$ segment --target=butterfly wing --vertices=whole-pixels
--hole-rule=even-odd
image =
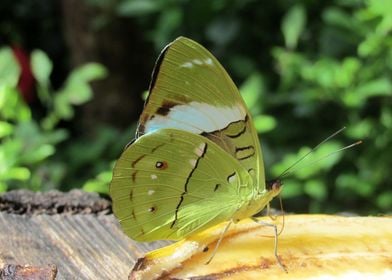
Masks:
[[[251,175],[256,188],[265,189],[264,168],[259,140],[250,115],[238,90],[226,71],[211,53],[195,41],[183,37],[179,37],[164,49],[157,60],[144,110],[140,118],[137,137],[164,128],[175,128],[202,135],[213,141],[237,160]]]
[[[209,139],[199,135],[175,129],[161,129],[140,137],[125,150],[116,164],[110,188],[110,192],[113,202],[113,211],[120,222],[124,231],[132,238],[139,241],[149,241],[161,239],[168,239],[177,240],[191,234],[232,218],[237,210],[250,201],[249,196],[253,189],[246,187],[252,185],[252,180],[248,173],[237,161]]]

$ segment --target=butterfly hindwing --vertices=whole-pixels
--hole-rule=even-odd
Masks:
[[[113,202],[113,210],[120,222],[124,231],[132,238],[139,241],[148,241],[160,239],[170,239],[177,240],[190,234],[231,218],[241,205],[241,188],[252,185],[252,180],[247,171],[232,157],[208,138],[188,132],[175,129],[161,129],[140,137],[123,152],[115,167],[110,192]]]
[[[257,134],[253,125],[251,117],[234,83],[221,65],[211,53],[195,41],[183,37],[179,37],[165,48],[158,59],[154,70],[147,100],[142,114],[140,118],[137,137],[164,128],[174,128],[202,135],[213,141],[238,161],[252,177],[255,185],[261,190],[265,188],[264,179],[264,169],[261,151]]]

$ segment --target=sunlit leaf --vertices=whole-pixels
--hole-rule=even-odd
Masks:
[[[109,189],[108,188],[110,182],[112,178],[112,174],[111,170],[109,171],[103,172],[99,174],[98,175],[95,179],[88,180],[83,186],[83,190],[90,192],[108,193]]]
[[[290,173],[292,173],[300,178],[304,179],[308,178],[312,175],[318,173],[321,169],[327,170],[333,166],[341,157],[341,153],[337,152],[341,147],[339,143],[332,141],[322,144],[317,150],[310,153],[310,148],[306,147],[301,148],[297,154],[298,155],[291,154],[287,155],[277,167],[279,167],[273,171],[284,170],[290,167],[294,164],[296,165],[290,168]]]
[[[56,113],[60,118],[67,119],[71,118],[74,114],[74,111],[68,100],[67,96],[63,94],[60,94],[56,96],[54,100],[55,110]]]
[[[7,86],[0,83],[0,116],[5,119],[15,120],[20,121],[26,121],[31,119],[31,112],[29,107],[25,103],[22,99],[18,90],[14,87]]]
[[[380,34],[372,33],[374,34],[369,34],[366,39],[361,43],[359,44],[358,48],[358,52],[360,56],[365,57],[369,56],[376,55],[381,51],[382,46],[383,36],[378,35]]]
[[[19,78],[20,72],[20,68],[18,63],[11,49],[9,48],[1,48],[0,51],[0,76],[1,86],[6,86],[14,87],[17,85]]]
[[[392,84],[389,77],[381,77],[381,78],[369,81],[359,86],[356,91],[356,94],[363,98],[365,97],[380,96],[391,96],[392,94]]]
[[[65,108],[68,106],[63,103],[69,103],[75,105],[80,105],[92,99],[93,93],[91,87],[89,84],[90,81],[103,78],[107,75],[107,71],[102,65],[95,63],[89,63],[73,70],[66,81],[65,85],[60,94],[63,95],[60,100],[57,100],[57,102],[62,102],[61,107]],[[69,115],[70,110],[66,110],[69,111],[64,115]]]
[[[9,135],[13,132],[13,127],[10,123],[2,121],[0,121],[0,138],[2,138]]]
[[[54,154],[55,150],[55,149],[52,145],[46,144],[42,144],[34,150],[24,154],[21,158],[22,161],[26,163],[34,163],[39,162],[45,159]]]
[[[374,123],[369,119],[365,119],[363,120],[362,120],[352,124],[347,128],[346,133],[348,135],[352,138],[357,139],[363,139],[369,137],[371,134],[372,128],[374,127]]]
[[[105,78],[107,74],[107,72],[106,68],[102,65],[97,63],[87,63],[73,70],[70,74],[68,78],[68,83],[84,81],[84,82],[88,82],[93,80]]]
[[[290,9],[284,17],[282,23],[282,31],[284,36],[285,42],[287,48],[292,49],[296,48],[300,36],[304,29],[306,22],[306,15],[304,7],[301,5],[295,5]]]
[[[275,118],[271,116],[267,115],[256,115],[253,119],[254,124],[257,132],[260,133],[268,132],[268,131],[272,130],[276,127],[277,123]]]
[[[263,105],[259,103],[261,99],[260,99],[263,94],[264,89],[264,85],[262,77],[259,73],[255,73],[249,77],[241,86],[239,90],[240,90],[242,96],[247,106],[253,114],[255,114],[260,113],[262,106]]]
[[[29,179],[31,175],[30,170],[24,167],[14,167],[10,169],[9,169],[3,179],[11,180],[16,180],[25,181]]]
[[[37,81],[42,84],[46,86],[50,83],[49,79],[53,68],[52,62],[46,54],[46,53],[41,50],[34,50],[31,55],[31,65],[32,71]]]

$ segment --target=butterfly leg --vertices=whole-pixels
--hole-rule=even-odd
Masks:
[[[275,221],[277,217],[278,216],[273,216],[273,214],[271,214],[271,210],[270,203],[268,203],[266,209],[267,207],[267,215],[271,220]]]
[[[274,254],[278,264],[281,268],[283,270],[287,273],[287,269],[286,268],[281,261],[278,254],[278,233],[277,226],[274,224],[265,222],[258,220],[254,217],[252,217],[252,220],[261,225],[266,226],[272,227],[274,230]]]
[[[221,241],[222,241],[225,234],[229,228],[232,223],[232,221],[229,221],[228,223],[220,235],[220,236],[210,257],[206,263],[204,264],[207,265],[211,262],[215,255],[219,246],[220,246]]]

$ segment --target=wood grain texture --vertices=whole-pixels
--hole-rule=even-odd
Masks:
[[[17,215],[0,212],[0,268],[7,264],[14,264],[40,266],[45,266],[49,264],[57,265],[58,273],[56,279],[127,279],[130,270],[138,257],[143,256],[145,252],[160,247],[168,243],[163,241],[151,243],[137,243],[130,239],[122,233],[116,220],[113,215],[31,215]]]

